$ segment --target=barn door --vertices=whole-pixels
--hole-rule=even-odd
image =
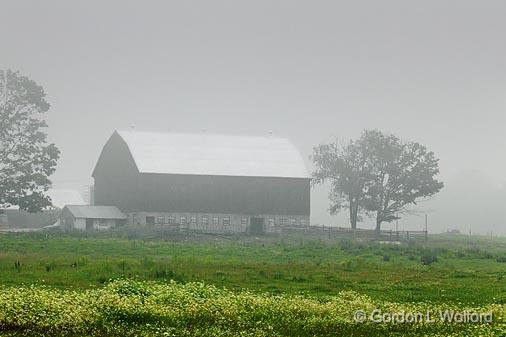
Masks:
[[[86,221],[86,231],[90,231],[93,230],[93,219],[91,219],[87,218]]]
[[[260,217],[252,217],[251,216],[250,221],[249,233],[254,235],[258,234],[262,234],[264,231],[264,218]]]

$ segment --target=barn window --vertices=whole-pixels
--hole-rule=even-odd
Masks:
[[[175,224],[176,222],[176,217],[174,216],[169,216],[168,219],[168,223],[171,224]]]
[[[292,225],[296,225],[296,219],[295,218],[291,218],[290,220],[290,224]]]
[[[248,223],[248,218],[242,218],[241,221],[241,225],[247,225]]]
[[[163,216],[157,216],[156,221],[157,224],[161,224],[165,223],[165,217]]]
[[[203,225],[208,225],[209,220],[207,216],[203,216],[201,219],[202,226]]]
[[[180,224],[185,225],[187,222],[187,220],[185,216],[181,216],[180,219]]]
[[[197,217],[195,216],[191,216],[190,219],[190,223],[194,225],[197,224]]]
[[[306,226],[307,223],[305,219],[301,219],[300,222],[300,223],[302,226]]]
[[[288,223],[288,219],[286,218],[281,218],[280,221],[281,225],[286,225]]]
[[[219,223],[219,217],[213,217],[212,221],[213,225],[218,225]]]
[[[230,225],[230,217],[224,217],[222,220],[222,224],[225,225]]]

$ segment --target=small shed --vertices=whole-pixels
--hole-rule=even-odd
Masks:
[[[122,225],[126,222],[127,216],[120,211],[116,206],[99,206],[77,205],[66,205],[62,210],[60,222],[63,229],[68,230],[81,230],[86,231],[110,229]]]

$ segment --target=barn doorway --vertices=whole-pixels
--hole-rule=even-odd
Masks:
[[[92,231],[93,229],[93,219],[87,218],[86,219],[86,231]]]
[[[249,233],[255,235],[262,234],[264,231],[264,218],[262,217],[251,217],[250,220]]]

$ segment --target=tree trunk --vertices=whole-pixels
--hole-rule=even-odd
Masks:
[[[349,209],[350,215],[350,224],[352,229],[356,229],[357,219],[357,215],[355,202],[351,201],[351,198],[350,201]]]
[[[382,220],[380,214],[377,214],[376,221],[376,226],[375,230],[378,235],[380,233]]]

